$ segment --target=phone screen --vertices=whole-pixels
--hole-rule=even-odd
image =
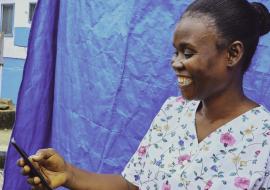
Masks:
[[[46,187],[49,190],[53,190],[48,184],[43,176],[34,166],[28,158],[28,156],[23,149],[19,147],[16,143],[15,139],[13,137],[11,140],[11,144],[14,146],[17,151],[22,157],[26,163],[30,168],[31,169],[30,171],[30,175],[32,176],[36,176],[40,178],[41,182],[45,188]]]

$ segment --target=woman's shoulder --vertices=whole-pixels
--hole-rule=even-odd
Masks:
[[[269,116],[270,116],[270,113],[269,109],[264,106],[265,105],[260,105],[259,107],[263,112]]]
[[[165,102],[165,104],[181,105],[185,106],[189,106],[197,104],[200,101],[192,100],[188,100],[186,99],[182,96],[172,96],[168,98]]]
[[[173,110],[171,111],[178,110],[184,110],[188,109],[189,110],[193,108],[196,108],[199,102],[200,101],[192,100],[186,100],[184,97],[180,96],[172,96],[168,98],[167,99],[163,105],[161,109],[165,111],[168,111]]]
[[[263,105],[261,105],[251,110],[251,113],[256,117],[254,118],[259,118],[265,120],[263,121],[267,121],[270,122],[270,111]]]

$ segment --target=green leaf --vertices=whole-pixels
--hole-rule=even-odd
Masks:
[[[183,187],[185,185],[183,183],[179,183],[178,186],[179,187]]]
[[[267,140],[264,140],[262,144],[262,146],[263,148],[266,144],[267,146]]]
[[[203,161],[202,157],[201,159],[196,159],[197,164],[198,163],[202,163]]]
[[[233,172],[228,175],[232,176],[236,176],[238,174],[235,172]]]
[[[231,152],[229,153],[236,151],[238,149],[236,148],[232,148],[234,149],[229,149],[228,152]]]
[[[225,155],[227,152],[223,150],[220,150],[221,153]]]
[[[174,169],[168,170],[172,173],[175,173],[177,171]]]

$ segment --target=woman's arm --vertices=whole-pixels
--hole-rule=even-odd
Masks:
[[[71,165],[68,165],[68,172],[71,174],[69,179],[67,181],[63,186],[73,190],[138,190],[138,188],[124,179],[121,175],[100,174],[92,173],[79,169]]]
[[[64,186],[70,189],[75,190],[134,190],[138,190],[138,188],[132,184],[126,181],[122,176],[118,175],[111,175],[91,173],[81,169],[75,167],[68,163],[66,163],[62,156],[59,155],[55,150],[51,149],[41,149],[34,155],[30,157],[30,159],[35,167],[40,171],[45,178],[48,183],[52,188],[56,188],[60,186]],[[22,169],[22,174],[29,176],[28,181],[33,187],[33,189],[40,190],[46,189],[42,185],[41,180],[36,176],[30,176],[30,166],[26,165],[23,159],[18,160],[18,164]]]

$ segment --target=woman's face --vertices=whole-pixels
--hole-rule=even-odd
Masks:
[[[218,35],[213,20],[206,16],[202,17],[193,17],[187,16],[182,18],[175,31],[173,40],[173,44],[176,50],[175,56],[172,61],[172,65],[177,77],[179,86],[183,96],[187,99],[192,99],[203,100],[222,93],[229,85],[231,77],[228,72],[227,64],[228,60],[227,53],[227,49],[222,50],[218,50],[217,46],[218,42]]]

